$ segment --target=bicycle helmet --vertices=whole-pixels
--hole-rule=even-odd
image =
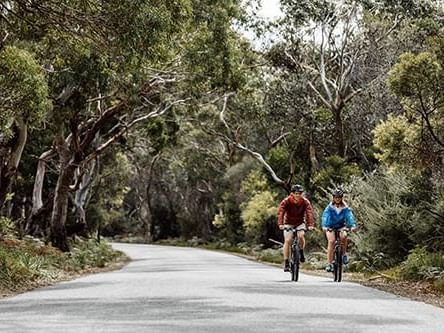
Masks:
[[[291,192],[296,192],[300,193],[304,192],[304,191],[302,186],[297,184],[298,185],[293,185],[291,188]]]
[[[335,197],[340,197],[342,198],[344,194],[343,190],[338,188],[334,190],[332,194],[334,198]]]

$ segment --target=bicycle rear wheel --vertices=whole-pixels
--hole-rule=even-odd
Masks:
[[[291,251],[291,264],[290,262],[291,268],[291,280],[294,281],[298,281],[299,275],[299,261],[300,261],[298,248],[297,245],[298,244],[292,244]]]

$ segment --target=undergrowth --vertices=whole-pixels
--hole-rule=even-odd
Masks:
[[[38,239],[30,238],[26,238],[22,240],[11,237],[0,240],[0,292],[7,294],[27,290],[63,279],[73,273],[80,273],[98,268],[102,268],[113,262],[123,257],[123,253],[113,250],[109,244],[103,242],[99,243],[94,240],[87,240],[77,239],[70,244],[72,248],[71,252],[65,253],[51,246],[46,245]]]

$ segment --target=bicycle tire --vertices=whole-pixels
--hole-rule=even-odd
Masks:
[[[293,245],[292,243],[291,252],[291,280],[294,281],[298,281],[299,275],[299,259],[300,261],[297,243],[296,241]]]
[[[340,245],[338,245],[335,247],[334,260],[334,281],[337,282],[341,282],[342,278],[342,250]]]

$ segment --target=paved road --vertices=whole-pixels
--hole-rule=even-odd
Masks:
[[[327,278],[302,275],[297,283],[289,282],[289,275],[278,268],[222,253],[197,249],[145,245],[115,244],[115,247],[124,251],[133,258],[132,262],[121,270],[86,277],[37,290],[0,301],[0,332],[14,333],[33,332],[169,332],[231,332],[413,332],[444,332],[444,310],[427,304],[412,301],[348,282],[337,284]]]

